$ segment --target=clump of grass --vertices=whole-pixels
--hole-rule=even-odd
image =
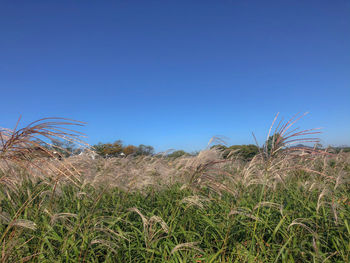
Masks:
[[[67,128],[67,126],[82,126],[83,122],[62,118],[44,118],[33,122],[22,128],[19,128],[20,118],[19,118],[14,129],[2,128],[0,130],[0,157],[2,160],[21,161],[26,160],[36,154],[45,153],[49,156],[54,157],[53,153],[49,150],[47,146],[51,145],[50,142],[59,140],[60,139],[82,144],[85,144],[80,138],[82,133]]]
[[[33,173],[33,169],[43,171],[48,168],[56,173],[56,182],[52,190],[52,198],[56,188],[59,177],[65,177],[74,182],[70,177],[73,175],[71,168],[59,163],[54,164],[48,161],[49,158],[57,158],[51,147],[51,141],[64,140],[76,143],[85,144],[80,138],[82,134],[67,127],[72,126],[82,126],[82,122],[61,118],[44,118],[33,122],[22,128],[19,128],[20,118],[19,118],[14,129],[0,128],[0,183],[3,187],[3,191],[12,202],[15,214],[9,218],[2,216],[2,219],[7,218],[5,221],[6,226],[3,231],[0,237],[0,242],[2,245],[1,261],[6,262],[12,259],[13,249],[19,244],[23,245],[30,241],[20,237],[23,230],[17,231],[18,227],[24,228],[32,230],[36,230],[36,225],[33,221],[25,219],[20,219],[23,213],[40,195],[45,188],[41,184],[35,189],[30,190],[26,199],[22,199],[23,203],[16,204],[14,198],[10,198],[10,192],[20,195],[19,189],[21,184],[25,184],[27,179],[31,182],[36,179],[36,173]],[[29,255],[25,257],[30,260],[33,255]]]
[[[23,179],[14,181],[14,189],[9,189],[6,184],[0,184],[0,262],[205,262],[350,262],[350,230],[349,226],[350,210],[350,154],[342,153],[334,155],[308,153],[301,156],[293,149],[294,153],[281,145],[297,138],[297,133],[292,139],[275,138],[276,145],[264,146],[262,153],[248,162],[238,161],[234,158],[223,160],[218,152],[207,149],[195,157],[187,156],[171,160],[161,157],[133,157],[90,160],[85,157],[71,157],[59,161],[54,159],[46,160],[47,165],[55,165],[62,170],[61,162],[74,173],[74,178],[61,180],[59,185],[53,180],[44,180],[45,176],[56,179],[60,172],[44,167],[37,170],[27,168],[20,165],[12,172]],[[290,121],[276,129],[276,133],[285,138],[293,134],[286,132],[294,121]],[[29,160],[33,163],[39,158]]]
[[[45,262],[70,261],[74,262],[87,261],[117,262],[126,260],[130,262],[173,262],[201,260],[205,262],[211,261],[238,262],[257,261],[262,262],[297,261],[306,262],[310,261],[323,262],[339,261],[346,263],[349,259],[349,242],[350,232],[348,227],[350,212],[348,203],[350,199],[349,186],[343,185],[330,194],[322,197],[322,203],[317,210],[320,191],[316,189],[307,192],[301,184],[305,180],[300,177],[289,177],[284,186],[271,191],[265,191],[264,199],[269,201],[260,202],[261,185],[250,185],[238,190],[235,197],[228,193],[224,193],[220,196],[199,197],[205,201],[205,205],[194,198],[195,193],[190,189],[181,190],[181,185],[176,185],[157,191],[150,189],[139,192],[126,192],[113,188],[105,191],[86,186],[83,190],[86,194],[77,199],[78,188],[68,185],[61,187],[62,195],[55,203],[54,210],[49,210],[49,202],[44,202],[38,207],[39,197],[28,204],[21,214],[22,225],[13,224],[10,233],[18,243],[9,242],[8,235],[2,246],[13,251],[3,262],[9,262],[32,256],[35,261]],[[20,188],[20,196],[11,193],[9,198],[3,196],[1,201],[2,213],[9,219],[16,217],[13,203],[18,205],[27,198],[27,191],[32,192],[37,186],[29,183]],[[0,232],[4,233],[8,223],[2,222]],[[260,209],[259,216],[255,213]],[[254,242],[251,237],[254,232]]]

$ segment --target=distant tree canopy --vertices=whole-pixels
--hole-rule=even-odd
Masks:
[[[138,148],[137,147],[132,145],[129,145],[123,148],[123,152],[126,156],[131,155],[136,153]]]
[[[172,153],[167,155],[167,157],[174,158],[178,158],[182,156],[189,156],[190,154],[182,150],[178,150],[173,152]]]
[[[99,143],[95,145],[92,147],[97,154],[103,157],[117,157],[121,155],[123,152],[126,156],[131,155],[150,155],[154,154],[154,149],[152,146],[144,145],[142,144],[137,147],[133,145],[124,146],[121,140],[118,140],[113,143]]]
[[[214,148],[222,152],[222,157],[225,159],[232,155],[237,156],[243,160],[248,161],[252,159],[253,159],[253,157],[259,153],[259,148],[255,145],[233,145],[229,147],[222,145],[215,145],[211,147]]]
[[[154,154],[154,148],[151,146],[149,146],[141,144],[137,147],[136,155],[150,155]]]
[[[350,152],[350,147],[338,147],[337,149],[338,149],[340,153],[340,151],[345,152]]]
[[[260,151],[264,152],[268,156],[277,154],[280,150],[285,148],[282,138],[278,133],[273,136],[269,136],[264,145],[260,149],[255,145],[250,144],[248,145],[233,145],[228,147],[220,144],[212,146],[211,149],[215,148],[221,152],[224,159],[234,156],[240,158],[241,160],[248,161],[252,160]],[[135,156],[142,156],[153,155],[155,152],[152,146],[141,144],[139,146],[129,145],[124,146],[122,140],[118,140],[112,143],[98,143],[91,148],[99,155],[103,157],[119,157],[123,155],[128,156],[132,155]],[[67,157],[72,154],[78,154],[81,149],[77,149],[73,143],[67,142],[60,142],[58,141],[53,143],[52,150],[56,151],[63,156]],[[182,156],[196,156],[198,152],[190,153],[183,150],[177,150],[167,155],[168,158],[178,158]],[[330,147],[334,153],[344,152],[350,152],[350,147],[346,146],[340,147]],[[323,149],[322,145],[316,143],[315,147],[318,149]],[[299,143],[296,147],[307,147]]]
[[[350,146],[339,146],[337,147],[329,147],[328,149],[333,151],[335,153],[346,152],[344,153],[350,152]]]
[[[95,152],[99,155],[105,157],[116,157],[120,155],[121,152],[122,154],[123,148],[122,141],[118,140],[113,143],[99,143],[96,145],[95,145],[92,147]]]

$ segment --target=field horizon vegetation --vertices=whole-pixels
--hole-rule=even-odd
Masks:
[[[14,129],[0,128],[0,262],[247,262],[350,262],[350,147],[323,147],[319,144],[318,129],[301,130],[294,125],[305,115],[299,114],[286,121],[280,120],[277,113],[263,144],[226,146],[219,138],[213,138],[207,148],[197,153],[187,153],[182,150],[155,154],[152,145],[125,145],[120,141],[89,146],[84,141],[84,135],[76,130],[85,123],[63,118],[47,118],[36,121],[22,128],[17,124]]]

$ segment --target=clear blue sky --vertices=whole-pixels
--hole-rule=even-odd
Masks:
[[[321,136],[323,144],[350,144],[350,0],[292,0],[280,1],[259,0],[181,1],[152,0],[132,1],[17,1],[0,1],[0,82],[1,114],[0,127],[13,127],[20,114],[25,123],[42,117],[57,116],[67,117],[88,122],[88,126],[80,130],[87,134],[89,143],[106,142],[121,139],[127,144],[151,144],[159,151],[171,148],[193,150],[203,149],[213,135],[223,135],[230,138],[229,144],[243,144],[254,143],[251,132],[255,132],[262,143],[276,112],[287,118],[299,112],[311,112],[299,125],[303,128],[322,127],[324,132]]]

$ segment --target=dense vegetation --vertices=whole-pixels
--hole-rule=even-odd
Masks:
[[[60,124],[50,122],[16,131],[1,130],[0,173],[0,262],[350,262],[350,157],[348,153],[329,154],[323,150],[300,153],[300,149],[281,148],[296,137],[283,137],[284,129],[276,130],[281,136],[272,137],[272,143],[267,142],[254,156],[241,159],[242,151],[235,149],[228,155],[216,147],[202,151],[197,156],[190,156],[180,152],[171,158],[145,155],[131,155],[125,158],[98,158],[93,160],[86,156],[74,156],[59,160],[53,158],[30,158],[41,147],[50,155],[49,148],[31,139],[40,131],[51,128],[57,133],[49,136],[77,138],[58,129]]]
[[[123,154],[127,156],[130,155],[138,156],[136,155],[152,155],[154,152],[154,148],[151,146],[142,144],[138,146],[130,145],[124,146],[121,140],[118,140],[113,143],[97,143],[99,144],[92,146],[93,149],[99,156],[104,157],[117,157]]]
[[[112,189],[105,191],[86,187],[83,192],[66,185],[53,199],[47,196],[37,197],[23,209],[18,220],[6,234],[7,225],[0,227],[3,236],[5,255],[9,254],[5,261],[16,261],[30,256],[35,257],[35,261],[44,262],[158,262],[166,261],[177,262],[270,262],[289,261],[300,262],[321,261],[329,257],[329,261],[349,262],[349,242],[350,232],[349,225],[350,211],[349,207],[350,197],[349,191],[340,190],[330,196],[325,196],[320,204],[319,198],[320,192],[315,189],[309,192],[300,186],[298,178],[293,178],[273,191],[264,189],[261,185],[248,187],[235,197],[229,195],[205,197],[189,190],[180,190],[179,186],[173,186],[156,193],[150,189],[142,193],[128,193]],[[24,182],[19,189],[19,193],[1,197],[2,217],[9,221],[13,218],[24,200],[31,200],[37,193],[49,190],[43,184]],[[335,214],[331,207],[339,209]],[[301,173],[295,176],[307,176]]]

